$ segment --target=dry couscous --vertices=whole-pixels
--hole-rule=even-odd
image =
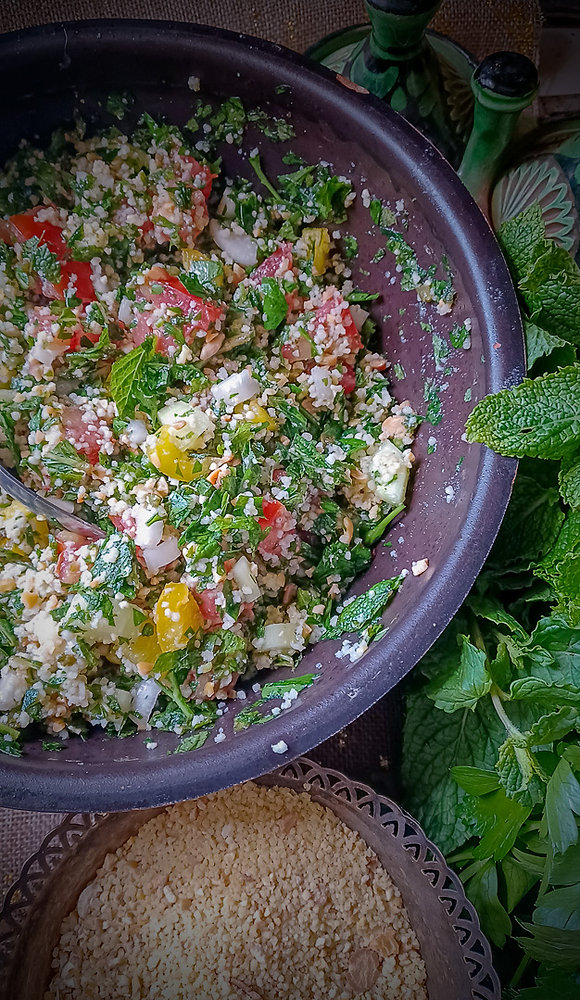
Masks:
[[[95,878],[82,892],[75,910],[64,920],[53,958],[53,977],[44,1000],[143,1000],[147,998],[217,1000],[353,1000],[427,1000],[425,967],[401,895],[371,849],[330,810],[314,803],[308,794],[249,784],[173,807],[146,823],[137,834],[107,858]]]
[[[257,180],[223,177],[209,155],[208,133],[224,127],[223,111],[201,134],[157,123],[146,114],[130,137],[117,128],[88,137],[82,127],[56,135],[46,151],[24,146],[0,178],[0,416],[2,458],[30,486],[98,524],[107,536],[96,542],[50,526],[4,496],[0,513],[0,735],[3,749],[17,754],[19,732],[33,723],[62,738],[96,724],[117,735],[154,727],[180,732],[204,731],[215,721],[220,701],[238,695],[238,683],[265,668],[296,664],[308,642],[354,630],[370,641],[380,630],[380,614],[402,578],[385,581],[341,611],[335,606],[351,580],[370,563],[372,548],[404,504],[417,417],[407,402],[396,403],[388,390],[385,359],[369,347],[373,326],[363,305],[374,297],[354,287],[349,262],[356,241],[341,229],[356,194],[348,178],[335,176],[328,164],[307,165],[290,152],[275,188],[263,171],[257,149],[248,156]],[[311,674],[275,691],[292,695],[314,680]],[[426,295],[449,295],[428,278]]]

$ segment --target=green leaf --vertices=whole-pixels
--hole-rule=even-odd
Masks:
[[[576,508],[580,508],[580,454],[575,455],[562,461],[561,467],[559,473],[559,483],[561,495],[564,501],[571,507]]]
[[[564,513],[561,508],[558,490],[554,487],[546,487],[539,481],[527,475],[519,474],[516,478],[512,495],[508,509],[490,556],[489,564],[501,572],[522,572],[537,564],[549,551],[555,543],[564,520]],[[474,607],[476,614],[481,613]]]
[[[580,930],[580,883],[562,888],[554,889],[541,896],[533,914],[533,921],[537,924],[572,930]]]
[[[370,590],[359,596],[345,607],[338,615],[335,622],[325,629],[321,637],[323,639],[337,638],[345,633],[359,631],[380,618],[390,599],[402,582],[401,576],[382,581],[373,585]]]
[[[519,864],[513,860],[512,855],[516,849],[513,849],[511,853],[502,860],[501,864],[501,868],[505,885],[506,910],[511,913],[524,896],[528,893],[537,880],[538,876],[529,872]]]
[[[216,261],[204,258],[200,258],[189,263],[187,272],[183,272],[179,275],[179,279],[184,286],[191,294],[203,299],[212,298],[219,298],[219,288],[216,281],[223,276],[223,266],[220,261]]]
[[[319,675],[317,674],[308,674],[297,677],[290,677],[283,680],[271,682],[266,684],[262,687],[260,696],[262,701],[267,701],[276,698],[282,698],[289,692],[293,690],[300,692],[312,685]]]
[[[462,802],[461,812],[464,819],[467,818],[473,834],[481,838],[472,851],[473,857],[482,860],[492,859],[498,861],[505,857],[512,848],[518,835],[531,812],[531,806],[522,804],[513,798],[509,798],[503,788],[499,788],[481,797],[467,796]]]
[[[466,894],[476,908],[480,919],[482,929],[498,948],[504,947],[507,935],[511,934],[512,925],[508,914],[498,898],[498,879],[496,865],[490,861],[471,877],[466,885]]]
[[[580,707],[580,689],[569,689],[555,682],[549,683],[537,677],[526,677],[517,679],[511,683],[509,694],[511,700],[521,700],[562,704],[566,704]]]
[[[325,547],[319,562],[315,567],[312,577],[313,581],[321,586],[326,585],[328,577],[335,575],[340,575],[344,582],[351,580],[369,564],[372,555],[369,549],[359,543],[351,548],[344,543],[337,541]]]
[[[487,659],[486,654],[472,645],[466,637],[462,636],[462,646],[459,667],[446,677],[433,679],[427,689],[427,694],[435,703],[436,707],[448,713],[452,713],[462,708],[474,709],[478,701],[490,691],[492,683],[491,677],[487,669]]]
[[[139,585],[139,578],[135,555],[135,542],[124,533],[113,533],[99,545],[99,550],[93,568],[93,579],[102,580],[103,584],[107,590],[114,594],[120,593],[133,598]]]
[[[178,753],[189,752],[201,748],[206,742],[212,730],[211,726],[200,729],[191,735],[189,735],[182,739],[173,753]]]
[[[502,224],[498,233],[498,238],[505,255],[517,278],[526,273],[545,246],[545,227],[539,203],[534,203],[522,213]]]
[[[497,772],[468,766],[455,766],[450,769],[450,773],[459,786],[470,794],[477,796],[483,795],[499,788],[499,782]]]
[[[580,439],[580,409],[577,402],[580,394],[580,363],[532,380],[526,378],[520,385],[486,397],[479,402],[469,417],[466,424],[468,441],[484,443],[500,453],[517,457],[527,456],[554,459],[562,458],[572,453]]]
[[[260,290],[262,297],[262,306],[263,324],[266,330],[272,330],[277,328],[286,318],[288,308],[284,292],[277,280],[273,277],[267,277],[262,279]]]
[[[516,939],[526,954],[538,961],[552,963],[576,969],[580,963],[580,930],[567,930],[522,922],[522,926],[533,936],[529,937]],[[552,996],[549,1000],[555,1000]]]
[[[524,328],[526,344],[526,349],[527,365],[528,371],[532,368],[536,361],[551,354],[557,348],[561,348],[566,346],[566,342],[559,337],[553,335],[539,326],[524,318]]]
[[[22,244],[22,256],[24,260],[29,260],[33,270],[40,278],[53,284],[58,284],[61,279],[61,266],[57,255],[51,252],[45,243],[41,243],[38,236],[33,236]]]
[[[67,440],[57,443],[50,451],[43,454],[43,462],[52,479],[58,479],[65,483],[80,482],[89,468],[86,461]]]
[[[562,338],[575,344],[580,344],[580,271],[573,257],[563,248],[551,241],[546,241],[545,252],[535,260],[533,264],[519,283],[519,288],[530,313],[531,319],[548,330],[556,330]]]
[[[527,792],[537,770],[537,765],[533,755],[525,744],[525,736],[509,736],[499,749],[496,768],[502,784],[508,796],[513,797],[519,796],[522,801],[529,801],[527,796],[522,797],[521,793]]]
[[[548,783],[546,792],[545,809],[540,829],[541,836],[548,837],[555,853],[564,853],[571,846],[578,842],[578,828],[575,816],[580,816],[580,785],[567,760],[562,757]]]
[[[140,400],[140,383],[145,364],[153,356],[154,350],[153,338],[147,338],[144,342],[130,351],[114,362],[111,370],[109,386],[111,395],[117,406],[119,418],[132,418]]]
[[[575,973],[553,966],[540,966],[536,978],[536,985],[519,991],[513,1000],[557,1000],[578,1000],[579,994],[579,983]]]
[[[574,707],[562,706],[555,712],[543,716],[534,723],[526,735],[529,746],[539,746],[548,744],[564,737],[580,723],[580,710]]]

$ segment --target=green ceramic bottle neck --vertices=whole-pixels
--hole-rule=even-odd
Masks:
[[[534,66],[524,57],[510,53],[502,53],[484,60],[475,72],[471,84],[475,99],[473,128],[458,171],[460,177],[475,199],[484,213],[488,216],[491,191],[504,163],[506,152],[515,132],[520,114],[531,102],[537,88],[537,73]]]
[[[375,59],[393,62],[405,62],[420,54],[424,41],[425,30],[440,5],[441,0],[427,5],[419,3],[412,3],[400,5],[396,3],[374,3],[370,0],[366,0],[365,5],[371,23],[370,50]]]

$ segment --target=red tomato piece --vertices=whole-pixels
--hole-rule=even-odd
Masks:
[[[252,271],[250,278],[258,282],[267,277],[274,277],[280,269],[285,259],[287,264],[284,270],[292,267],[293,260],[292,255],[292,243],[286,242],[281,244],[279,248]]]
[[[282,503],[273,499],[265,498],[262,503],[263,516],[258,519],[258,523],[262,529],[269,528],[268,535],[258,544],[258,550],[263,556],[274,555],[279,556],[282,550],[281,543],[286,539],[295,535],[295,521],[292,515]]]
[[[56,536],[58,557],[57,559],[56,570],[57,575],[62,582],[68,585],[79,583],[81,570],[78,561],[78,550],[84,545],[86,545],[86,538],[79,534],[64,530],[58,532]]]
[[[25,242],[34,236],[38,237],[40,242],[47,245],[50,251],[60,258],[66,254],[68,249],[60,227],[46,221],[40,221],[37,217],[38,209],[34,209],[32,212],[12,215],[9,222],[13,233],[13,242]]]
[[[356,376],[354,366],[347,364],[343,366],[346,368],[341,379],[341,383],[346,395],[350,394],[354,389],[356,385]]]
[[[74,294],[85,304],[95,301],[96,297],[92,279],[92,270],[89,262],[65,261],[61,263],[61,281],[55,284],[43,281],[43,293],[50,298],[64,299],[68,288],[74,288]]]
[[[148,282],[138,288],[137,299],[148,302],[157,307],[165,306],[180,310],[187,319],[183,326],[183,331],[186,342],[191,343],[200,329],[206,331],[211,330],[223,316],[225,311],[224,307],[220,304],[202,299],[190,293],[176,276],[171,275],[163,268],[155,266],[148,275]],[[154,312],[142,312],[137,314],[137,322],[130,332],[132,341],[138,346],[147,336],[154,335],[156,339],[156,348],[160,353],[168,355],[170,348],[177,349],[178,345],[174,337],[160,329],[154,329],[156,317]],[[161,292],[153,291],[152,285],[160,285]]]
[[[212,173],[210,169],[207,165],[199,163],[194,157],[184,155],[183,160],[192,165],[192,176],[199,177],[203,180],[203,185],[201,188],[204,198],[208,200],[211,194],[213,179],[218,175]]]
[[[204,619],[204,624],[206,629],[212,629],[222,624],[222,609],[217,607],[216,601],[219,593],[221,595],[221,588],[215,588],[206,590],[195,594],[195,598]]]
[[[98,463],[99,454],[104,444],[109,438],[108,427],[104,421],[100,420],[96,423],[85,422],[83,412],[79,407],[69,406],[63,411],[62,420],[67,438],[77,451],[86,456],[90,463],[94,465]]]
[[[339,321],[344,328],[351,352],[355,355],[362,347],[362,341],[347,303],[338,292],[336,293],[315,310],[315,327],[322,323],[328,331],[330,344],[334,336],[333,325],[329,320],[329,316],[341,315]]]

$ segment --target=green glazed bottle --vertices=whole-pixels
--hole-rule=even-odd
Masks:
[[[458,132],[450,106],[439,60],[425,36],[425,30],[440,4],[439,0],[366,0],[366,7],[371,23],[371,29],[351,50],[342,72],[356,84],[385,100],[433,142],[455,167],[459,164],[464,147],[464,141]]]

